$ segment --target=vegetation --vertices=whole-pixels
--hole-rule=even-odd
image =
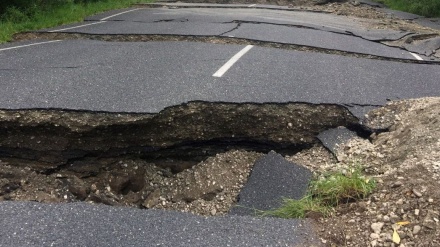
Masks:
[[[393,9],[399,10],[416,14],[427,17],[440,17],[440,0],[374,0],[384,4]]]
[[[84,17],[108,10],[128,7],[132,4],[142,2],[152,2],[152,0],[37,0],[33,1],[25,0],[16,0],[12,1],[0,1],[0,43],[11,40],[13,34],[19,32],[47,28],[69,23],[82,21]]]
[[[304,218],[310,213],[317,213],[324,216],[328,216],[332,212],[332,208],[336,206],[340,203],[346,203],[365,198],[367,196],[372,193],[376,185],[374,180],[364,177],[361,172],[360,167],[354,168],[348,173],[336,172],[324,175],[322,178],[311,182],[307,195],[300,200],[284,199],[283,204],[280,208],[272,210],[259,212],[261,216],[272,216],[284,218]]]

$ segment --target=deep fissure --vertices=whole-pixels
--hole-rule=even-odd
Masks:
[[[3,168],[3,186],[0,192],[0,200],[35,200],[45,202],[85,201],[142,208],[206,208],[206,212],[202,210],[200,214],[212,214],[215,209],[224,214],[234,202],[233,194],[239,191],[239,187],[230,188],[222,182],[243,183],[246,179],[249,168],[258,157],[272,150],[288,155],[320,145],[317,135],[324,130],[344,126],[360,133],[368,132],[344,106],[328,104],[291,103],[274,104],[190,102],[186,104],[169,107],[156,114],[94,112],[59,110],[0,110],[0,164]],[[214,160],[221,160],[222,168],[209,168],[218,165]],[[198,183],[206,181],[213,181],[200,187]],[[211,206],[202,207],[200,203]]]
[[[77,40],[84,39],[111,42],[159,42],[178,41],[197,42],[219,44],[253,45],[255,46],[288,50],[319,53],[338,55],[350,57],[405,63],[420,64],[440,64],[440,61],[423,60],[407,59],[373,55],[369,54],[352,52],[333,49],[322,48],[311,46],[272,42],[233,37],[211,36],[179,35],[145,34],[107,34],[103,35],[99,34],[74,33],[68,32],[44,33],[42,32],[25,32],[14,35],[14,39],[18,41],[38,39],[53,40]]]

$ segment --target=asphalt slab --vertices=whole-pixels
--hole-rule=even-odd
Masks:
[[[133,9],[123,10],[118,14],[113,12],[106,15],[101,14],[87,18],[85,22],[75,27],[69,25],[52,29],[43,30],[40,32],[61,32],[109,35],[124,34],[206,36],[223,36],[270,42],[275,42],[300,45],[387,57],[409,59],[415,59],[408,52],[373,41],[388,40],[395,40],[409,34],[408,32],[385,30],[378,31],[366,29],[359,21],[346,17],[330,15],[323,13],[288,11],[281,9],[274,10],[260,9],[238,9],[214,8],[221,5],[214,5],[213,8],[202,9],[198,8],[178,9]]]
[[[31,202],[0,202],[0,247],[46,246],[94,246],[98,247],[111,246],[189,246],[194,247],[219,246],[308,246],[312,245],[319,246],[320,242],[311,233],[310,224],[306,221],[297,219],[289,220],[273,218],[261,218],[238,216],[204,217],[174,211],[144,210],[131,208],[113,207],[102,205],[93,205],[85,203],[53,204],[46,204]]]
[[[245,46],[187,42],[110,42],[83,40],[67,40],[8,50],[0,51],[0,80],[4,83],[0,95],[0,108],[6,109],[50,108],[119,112],[157,113],[167,107],[192,101],[276,103],[299,102],[340,104],[348,107],[359,119],[372,106],[381,106],[391,99],[398,99],[435,96],[440,95],[440,72],[438,65],[402,63],[307,52],[289,51],[281,49],[254,47],[239,60],[221,77],[213,77],[214,73]]]
[[[236,205],[231,209],[229,214],[236,215],[245,215],[256,216],[260,212],[266,210],[275,209],[281,206],[284,198],[289,198],[299,200],[305,195],[312,176],[311,171],[304,167],[290,162],[286,160],[279,154],[273,151],[257,160],[246,184],[242,189],[239,195],[239,199]]]

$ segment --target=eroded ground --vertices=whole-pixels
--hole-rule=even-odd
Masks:
[[[33,200],[41,202],[62,202],[83,201],[141,208],[155,208],[176,209],[206,215],[226,214],[236,200],[240,189],[246,181],[253,164],[262,154],[273,149],[285,154],[294,154],[299,151],[320,146],[315,136],[324,130],[341,126],[364,131],[354,116],[345,107],[334,105],[318,105],[301,103],[279,104],[233,104],[195,102],[167,109],[157,114],[126,114],[39,110],[1,111],[0,126],[4,130],[1,135],[1,185],[0,200]]]
[[[367,172],[378,179],[378,186],[375,192],[365,200],[353,204],[343,205],[337,208],[336,214],[333,218],[319,220],[321,226],[321,231],[333,244],[351,246],[396,246],[392,241],[393,225],[397,222],[407,221],[410,223],[400,227],[397,231],[401,239],[401,246],[436,246],[440,244],[439,208],[440,194],[439,186],[440,164],[440,98],[435,98],[421,99],[395,102],[369,113],[369,124],[389,128],[387,132],[371,136],[371,141],[357,139],[351,141],[341,148],[337,157],[343,164],[349,160],[360,160],[365,164]]]

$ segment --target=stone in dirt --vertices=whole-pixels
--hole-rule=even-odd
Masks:
[[[312,174],[310,170],[302,166],[290,162],[284,159],[281,155],[271,151],[270,153],[256,161],[248,181],[240,193],[237,205],[230,210],[230,214],[241,215],[255,215],[256,210],[267,210],[276,208],[281,206],[282,198],[286,198],[299,199],[304,196],[311,178]]]
[[[85,200],[90,192],[90,188],[86,186],[85,185],[84,181],[80,179],[76,176],[72,176],[72,179],[68,179],[69,187],[68,185],[69,190],[77,199],[81,200]]]

